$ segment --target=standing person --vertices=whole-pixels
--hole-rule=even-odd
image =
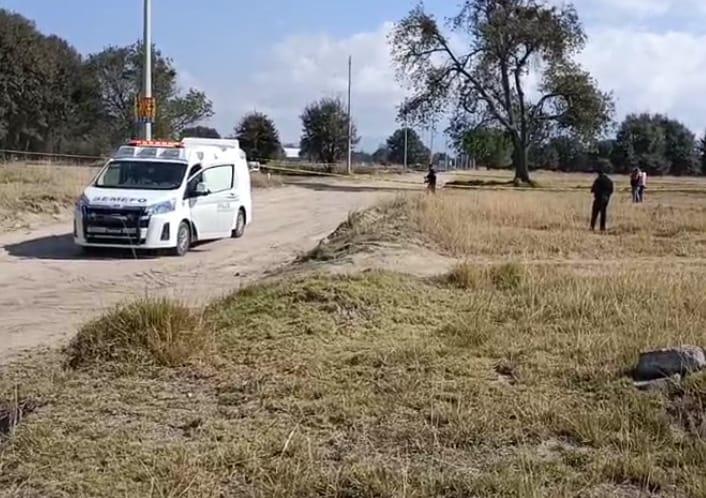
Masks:
[[[612,181],[600,168],[598,171],[598,175],[592,187],[591,191],[594,196],[594,200],[592,208],[591,225],[591,231],[595,230],[596,221],[600,215],[600,227],[601,231],[606,231],[607,211],[610,199],[614,191],[614,186]]]
[[[646,171],[641,171],[639,176],[638,187],[638,198],[640,203],[644,202],[645,191],[647,186],[647,175]]]
[[[430,164],[427,176],[425,178],[425,182],[428,186],[428,192],[434,194],[436,191],[437,179],[437,175],[435,170],[433,164]]]
[[[639,168],[634,168],[630,176],[630,183],[631,187],[632,199],[633,203],[639,202],[639,184],[641,172]]]

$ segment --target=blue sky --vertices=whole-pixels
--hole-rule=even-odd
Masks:
[[[418,0],[260,0],[255,2],[238,0],[154,0],[154,41],[163,52],[173,59],[180,74],[180,86],[202,88],[214,102],[216,115],[209,124],[228,134],[242,114],[254,109],[269,113],[277,123],[284,141],[298,141],[300,128],[298,116],[306,103],[321,96],[345,96],[347,54],[354,57],[354,114],[365,149],[371,150],[395,129],[394,109],[404,94],[394,79],[385,38],[393,22],[402,17]],[[619,118],[631,111],[665,112],[686,122],[695,132],[704,133],[706,123],[706,0],[575,0],[589,35],[589,44],[579,60],[595,75],[603,89],[615,92]],[[34,20],[43,32],[58,34],[86,54],[110,45],[126,45],[141,37],[142,0],[0,0],[0,6],[20,13]],[[425,0],[427,9],[441,16],[453,14],[456,0]]]

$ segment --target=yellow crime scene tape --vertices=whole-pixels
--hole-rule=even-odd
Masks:
[[[441,189],[466,190],[492,191],[550,192],[573,192],[586,191],[590,190],[590,185],[569,187],[549,186],[517,186],[509,185],[505,186],[499,185],[468,185],[448,184],[439,184]],[[316,176],[346,179],[362,179],[362,176],[352,176],[344,174],[284,167],[265,165],[260,168],[265,171],[280,171],[305,176]],[[651,192],[674,193],[685,192],[702,193],[706,194],[706,190],[702,188],[685,186],[683,187],[654,187],[650,189]],[[422,190],[427,187],[421,182],[414,182],[412,181],[376,177],[370,178],[376,182],[409,186]],[[617,187],[616,192],[630,192],[630,187]]]
[[[509,191],[532,192],[573,192],[590,190],[590,185],[569,187],[547,186],[481,185],[472,185],[450,184],[438,184],[439,189],[481,191]],[[338,173],[271,165],[261,165],[261,171],[267,171],[288,173],[300,176],[312,176],[336,178],[347,180],[362,180],[366,174],[350,175]],[[100,161],[108,159],[108,156],[97,156],[77,154],[68,154],[32,152],[9,149],[0,149],[0,154],[19,155],[34,157],[61,158]],[[407,180],[384,178],[379,176],[369,175],[376,183],[382,183],[406,186],[408,190],[424,190],[427,186],[422,182],[416,182]],[[651,187],[649,191],[655,193],[693,193],[706,195],[706,189],[696,186],[692,187],[686,186],[662,187]],[[617,187],[616,192],[630,192],[630,187]],[[425,171],[417,171],[421,176]],[[296,186],[296,181],[291,183]],[[375,185],[368,188],[374,189]]]

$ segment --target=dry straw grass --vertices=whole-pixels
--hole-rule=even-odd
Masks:
[[[281,187],[284,183],[281,176],[277,175],[268,174],[263,172],[252,172],[251,175],[251,184],[253,188],[259,188],[257,189],[268,188]]]
[[[117,308],[82,327],[72,341],[66,351],[68,365],[73,368],[120,363],[131,365],[134,369],[150,365],[173,367],[186,365],[192,359],[205,353],[211,344],[212,338],[211,332],[203,318],[184,305],[163,299],[153,299],[147,298]]]
[[[420,195],[401,196],[368,212],[354,214],[344,225],[308,257],[330,259],[391,239],[421,242],[456,258],[490,262],[500,257],[505,260],[590,263],[601,260],[624,261],[672,257],[686,260],[701,260],[706,258],[706,193],[653,193],[646,205],[634,205],[624,196],[616,196],[609,210],[609,231],[605,234],[589,232],[591,196],[583,192],[510,191],[448,191],[436,196]]]
[[[64,369],[65,357],[46,356],[7,368],[0,377],[0,393],[39,400],[47,404],[17,427],[13,436],[0,445],[0,496],[240,496],[421,497],[706,496],[705,376],[693,376],[672,392],[637,392],[626,375],[643,349],[686,343],[704,345],[706,325],[706,276],[698,234],[703,199],[685,195],[653,202],[670,203],[672,215],[651,224],[657,205],[617,207],[625,219],[616,223],[617,235],[586,234],[584,194],[550,196],[546,192],[484,193],[403,198],[377,208],[373,214],[354,215],[328,243],[331,258],[384,241],[427,243],[462,257],[450,274],[427,280],[379,271],[350,276],[306,274],[248,288],[212,304],[204,312],[211,334],[185,309],[162,303],[154,315],[142,305],[124,308],[82,330],[81,369]],[[147,337],[176,329],[186,332],[187,343],[203,334],[213,344],[193,358],[180,346],[179,361],[160,361]],[[574,264],[553,265],[563,257],[582,258],[604,253],[622,263],[605,271],[577,271]],[[634,258],[656,252],[665,264],[636,264]],[[690,251],[688,264],[674,264],[684,250]],[[547,250],[562,243],[569,244],[559,252]]]
[[[2,376],[2,392],[9,392],[12,381],[20,383],[22,394],[50,402],[41,412],[28,418],[0,450],[0,488],[32,495],[136,496],[149,494],[201,496],[575,496],[602,488],[609,491],[595,496],[612,496],[622,486],[637,493],[655,489],[669,497],[676,488],[688,496],[700,496],[706,489],[706,447],[697,425],[689,424],[706,392],[706,383],[696,377],[676,399],[636,391],[624,377],[641,348],[702,340],[706,319],[703,273],[644,275],[626,273],[610,277],[582,277],[569,272],[509,265],[491,270],[465,268],[462,273],[477,272],[481,284],[465,290],[446,282],[373,272],[356,277],[307,276],[245,290],[211,306],[206,315],[219,328],[215,337],[217,356],[184,369],[131,368],[128,375],[99,363],[73,372],[48,364],[16,368]]]
[[[609,231],[606,236],[589,234],[588,229],[591,200],[589,194],[575,193],[526,192],[482,192],[449,193],[435,197],[417,197],[408,199],[403,211],[412,212],[414,225],[428,240],[450,254],[461,257],[470,256],[502,256],[529,259],[576,258],[584,259],[679,256],[695,258],[706,258],[706,194],[652,194],[648,204],[634,206],[626,196],[616,196],[609,212]]]
[[[76,166],[46,166],[22,164],[0,164],[0,227],[5,228],[24,224],[33,217],[39,218],[60,215],[73,205],[81,193],[83,189],[97,172],[96,168]]]
[[[36,165],[16,163],[12,164],[0,164],[0,228],[10,228],[23,226],[32,221],[45,221],[57,216],[66,214],[95,175],[99,169],[93,167],[58,165]],[[251,178],[253,188],[270,188],[282,186],[283,182],[279,176],[253,173]]]

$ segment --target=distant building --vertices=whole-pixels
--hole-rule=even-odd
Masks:
[[[298,147],[289,145],[285,145],[283,148],[285,156],[285,159],[290,160],[299,160],[300,158],[300,150],[302,150]]]

